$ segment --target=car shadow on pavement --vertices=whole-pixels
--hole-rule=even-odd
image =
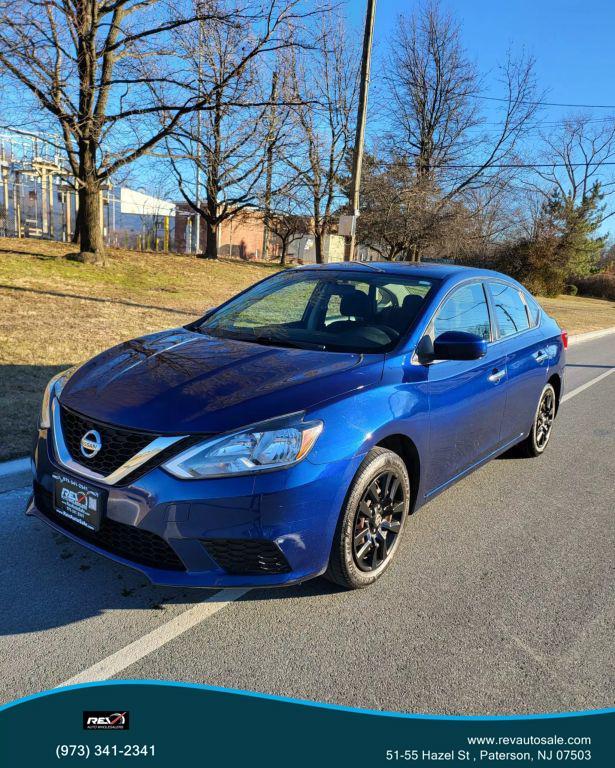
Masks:
[[[496,457],[496,460],[515,460],[522,461],[528,457],[524,455],[520,446],[518,445],[514,445],[506,451]]]
[[[0,494],[0,550],[2,554],[0,573],[0,635],[36,632],[72,624],[115,610],[128,611],[160,611],[162,615],[170,606],[198,603],[215,595],[215,590],[160,587],[150,584],[144,575],[130,568],[122,566],[71,541],[42,522],[23,514],[29,490]]]
[[[251,590],[240,600],[262,601],[284,599],[292,599],[318,597],[343,593],[348,593],[348,591],[342,587],[330,582],[323,577],[319,577],[302,583],[289,586],[270,588],[256,588]]]
[[[224,602],[228,599],[225,590],[153,586],[143,574],[133,569],[120,565],[73,542],[40,521],[22,514],[29,494],[29,488],[0,494],[0,550],[2,554],[0,573],[0,636],[37,632],[74,624],[110,611],[159,611],[163,621],[165,612],[176,616],[173,606],[189,607],[205,600]],[[284,588],[250,590],[240,599],[251,601],[310,597],[344,591],[321,578],[302,584]]]

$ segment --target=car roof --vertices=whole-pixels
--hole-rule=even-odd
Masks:
[[[301,266],[296,269],[311,270],[369,272],[378,272],[386,274],[431,278],[442,280],[452,278],[463,279],[478,277],[504,278],[511,282],[516,282],[507,276],[495,271],[445,263],[372,261],[368,262],[352,261],[348,262],[336,262],[324,264],[310,264]]]

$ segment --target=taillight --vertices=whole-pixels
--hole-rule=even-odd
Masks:
[[[567,331],[563,330],[562,329],[561,336],[562,340],[564,349],[568,349],[568,335]]]

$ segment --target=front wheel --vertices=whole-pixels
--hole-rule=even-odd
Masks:
[[[325,577],[348,589],[362,588],[375,582],[390,564],[399,543],[410,505],[410,484],[405,464],[396,453],[377,446],[369,452],[361,464],[351,486],[335,532],[329,564]]]
[[[521,444],[522,453],[529,457],[536,457],[542,455],[546,448],[551,435],[556,412],[557,402],[555,390],[551,384],[547,384],[542,391],[537,408],[531,430],[528,436]]]

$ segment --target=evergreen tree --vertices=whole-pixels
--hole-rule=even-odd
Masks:
[[[562,195],[559,191],[552,194],[547,202],[545,213],[559,236],[558,249],[558,262],[563,265],[566,281],[591,274],[597,270],[600,257],[607,240],[606,235],[597,235],[604,213],[603,195],[599,182],[595,182],[588,193],[584,195],[579,203],[575,203],[571,197]]]

